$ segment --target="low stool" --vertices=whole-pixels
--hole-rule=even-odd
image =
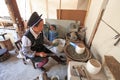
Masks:
[[[4,49],[0,49],[0,62],[2,62],[6,60],[10,57],[10,55],[7,49],[6,48]]]
[[[22,59],[24,64],[25,64],[26,66],[28,61],[26,60],[30,60],[31,61],[34,68],[35,69],[36,69],[35,62],[33,61],[29,58],[23,55],[23,52],[21,51],[22,47],[22,42],[20,38],[19,40],[18,40],[15,42],[16,50],[15,52],[20,54],[21,56],[22,54]]]

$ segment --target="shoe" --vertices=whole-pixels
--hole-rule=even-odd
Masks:
[[[46,71],[44,72],[48,71],[43,67],[38,67],[38,62],[36,65],[38,69],[42,70],[40,71]]]
[[[47,70],[43,67],[38,67],[38,69],[40,69],[42,71],[46,72]]]
[[[58,62],[58,64],[66,65],[66,61],[60,61],[62,62]]]
[[[60,55],[59,58],[63,61],[67,61],[65,56]]]
[[[43,67],[42,67],[39,69],[46,72],[47,70]]]

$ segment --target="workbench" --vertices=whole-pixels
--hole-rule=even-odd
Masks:
[[[103,80],[107,80],[107,78],[105,74],[103,69],[101,69],[101,71],[97,74],[91,74],[87,71],[85,67],[86,67],[86,63],[82,62],[70,61],[69,60],[68,68],[67,72],[68,71],[67,73],[68,75],[68,80]],[[83,66],[84,68],[85,74],[88,76],[84,77],[81,77],[81,79],[80,78],[75,72],[73,68],[73,65],[75,67],[79,67]]]

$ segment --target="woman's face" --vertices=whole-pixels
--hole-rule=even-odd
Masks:
[[[44,22],[43,19],[41,22],[40,20],[38,27],[36,27],[36,31],[39,32],[43,30],[43,26]]]
[[[50,30],[55,30],[55,27],[51,25],[50,28]]]

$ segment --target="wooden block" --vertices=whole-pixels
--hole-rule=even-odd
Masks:
[[[106,56],[105,54],[104,58],[105,56],[105,62],[107,66],[111,72],[115,79],[116,80],[120,80],[120,75],[119,77],[120,73],[120,63],[112,56]]]

